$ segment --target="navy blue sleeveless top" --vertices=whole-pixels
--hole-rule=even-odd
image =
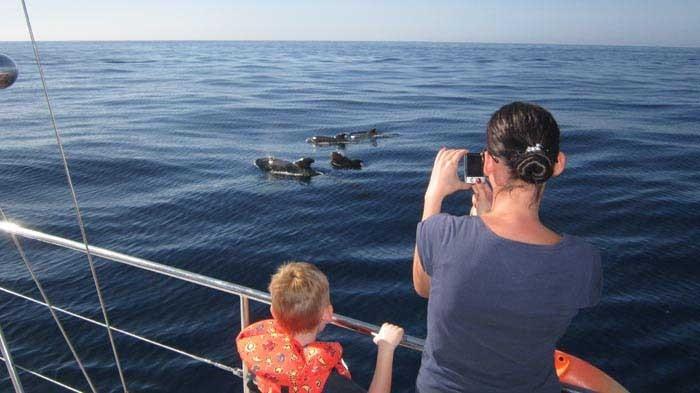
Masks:
[[[502,238],[491,231],[479,217],[439,214],[417,224],[417,248],[425,270],[431,279],[427,321],[427,337],[416,387],[419,393],[448,392],[528,392],[558,393],[562,390],[555,372],[553,354],[556,344],[579,309],[596,304],[600,298],[602,281],[600,254],[596,248],[577,237],[565,234],[556,245],[534,245]]]

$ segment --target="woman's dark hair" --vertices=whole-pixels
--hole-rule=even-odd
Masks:
[[[560,130],[553,116],[545,109],[537,105],[523,102],[514,102],[502,107],[492,115],[487,128],[487,149],[492,156],[503,159],[515,178],[519,179],[531,184],[540,185],[547,181],[552,175],[559,151],[559,142]]]

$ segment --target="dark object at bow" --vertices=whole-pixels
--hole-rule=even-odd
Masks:
[[[18,69],[14,61],[7,56],[0,53],[0,89],[4,89],[9,87],[17,80],[18,74]]]

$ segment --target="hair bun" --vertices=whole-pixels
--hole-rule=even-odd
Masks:
[[[551,161],[542,151],[527,151],[519,156],[515,163],[516,170],[518,178],[532,184],[541,184],[548,180],[553,175],[553,166]]]

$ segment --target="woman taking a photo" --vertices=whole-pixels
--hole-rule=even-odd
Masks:
[[[418,294],[428,298],[427,336],[417,383],[418,393],[449,392],[561,392],[553,361],[555,345],[579,309],[597,304],[601,290],[600,254],[595,248],[578,237],[553,231],[540,222],[539,211],[546,180],[561,175],[567,159],[559,149],[559,128],[551,113],[537,105],[516,102],[503,107],[493,114],[487,128],[487,148],[484,154],[484,172],[489,184],[467,184],[458,178],[457,170],[467,150],[441,149],[437,155],[426,194],[422,222],[418,224],[413,266],[413,283]],[[469,189],[474,191],[473,202],[479,216],[455,216],[440,213],[443,199],[454,192]]]

